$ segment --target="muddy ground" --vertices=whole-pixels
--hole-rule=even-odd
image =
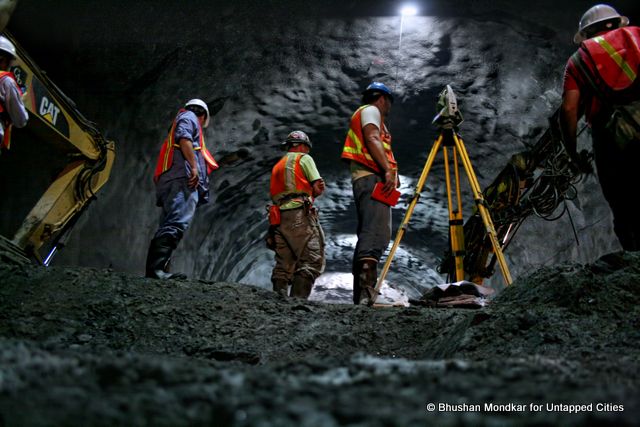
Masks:
[[[541,270],[505,290],[482,310],[407,308],[374,309],[285,299],[260,288],[232,283],[153,281],[108,270],[40,267],[0,263],[0,426],[216,425],[221,426],[380,426],[637,425],[640,413],[640,255],[607,256],[590,265],[563,265]],[[592,410],[576,413],[532,409],[531,404],[593,404]],[[427,404],[481,405],[480,410],[454,411],[427,411]],[[513,404],[495,412],[484,404]]]

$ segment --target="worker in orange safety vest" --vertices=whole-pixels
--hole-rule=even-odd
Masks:
[[[163,208],[160,224],[149,246],[146,263],[146,277],[161,279],[185,279],[185,274],[169,272],[169,263],[171,256],[194,217],[196,208],[209,201],[209,174],[219,166],[206,147],[203,128],[208,126],[210,119],[208,105],[200,99],[192,99],[179,111],[161,148],[156,165],[153,179],[156,185],[156,206]]]
[[[373,82],[364,90],[362,98],[362,106],[357,109],[351,118],[341,157],[349,162],[358,221],[357,232],[358,237],[353,259],[353,304],[371,305],[373,301],[377,276],[377,266],[384,251],[388,245],[391,237],[391,210],[390,206],[372,198],[372,194],[377,183],[383,183],[383,192],[388,195],[399,185],[397,164],[391,148],[391,135],[385,123],[393,102],[393,96],[390,89],[381,82]]]
[[[274,251],[276,264],[273,269],[271,278],[274,291],[287,297],[289,285],[291,287],[290,296],[305,299],[309,297],[316,279],[324,270],[325,264],[324,245],[324,235],[320,225],[317,210],[313,205],[314,199],[324,192],[325,184],[316,167],[314,160],[309,154],[312,144],[306,132],[297,130],[290,133],[281,145],[287,152],[273,168],[270,183],[270,194],[273,204],[270,208],[269,215],[270,228],[267,237],[267,246]]]
[[[592,131],[592,140],[598,177],[604,195],[613,213],[614,230],[624,250],[640,251],[640,223],[631,205],[640,195],[640,179],[637,171],[640,158],[640,81],[638,77],[640,60],[640,27],[628,26],[628,18],[620,15],[612,6],[598,4],[589,9],[582,17],[574,41],[581,46],[569,59],[565,68],[563,98],[559,119],[564,144],[573,163],[582,171],[590,171],[590,166],[585,159],[577,154],[577,121],[583,114]]]

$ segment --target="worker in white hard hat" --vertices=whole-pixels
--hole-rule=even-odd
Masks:
[[[619,14],[612,6],[599,4],[589,9],[581,18],[574,42],[581,46],[567,62],[564,78],[563,99],[559,119],[564,144],[574,164],[584,172],[591,167],[577,153],[577,122],[583,114],[590,125],[597,172],[603,193],[613,213],[614,230],[624,250],[640,251],[640,223],[631,205],[640,195],[640,177],[637,172],[640,159],[640,81],[638,77],[640,60],[640,28],[629,24],[628,18]]]
[[[5,36],[0,36],[0,150],[9,150],[11,143],[11,133],[12,127],[22,128],[26,126],[29,116],[22,99],[23,93],[18,84],[14,75],[9,70],[17,55],[15,46]]]
[[[322,194],[325,188],[325,184],[318,171],[314,161],[309,153],[312,147],[311,140],[305,132],[298,130],[289,133],[280,146],[288,152],[273,166],[270,184],[270,193],[273,204],[270,208],[269,215],[270,228],[266,246],[275,251],[276,264],[273,269],[271,278],[274,291],[287,297],[289,285],[291,287],[290,296],[305,299],[309,297],[316,279],[324,270],[325,265],[324,246],[324,235],[320,225],[317,210],[313,205],[314,199]]]
[[[186,279],[184,274],[168,272],[168,267],[171,256],[193,219],[197,207],[209,201],[209,174],[219,166],[206,148],[203,129],[208,126],[210,119],[209,109],[206,103],[200,99],[191,99],[179,111],[161,148],[154,174],[154,181],[156,185],[157,206],[163,208],[160,224],[149,246],[146,264],[146,277],[161,279]]]

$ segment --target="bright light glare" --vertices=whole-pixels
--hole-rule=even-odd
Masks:
[[[402,16],[413,16],[417,14],[417,9],[416,7],[407,5],[402,8],[400,12]]]

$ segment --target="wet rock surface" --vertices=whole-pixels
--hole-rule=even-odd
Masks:
[[[407,308],[370,308],[286,299],[258,287],[203,281],[153,281],[107,270],[34,267],[0,264],[0,411],[4,425],[201,425],[242,426],[423,425],[428,422],[440,425],[635,425],[640,413],[639,385],[640,373],[640,254],[610,255],[588,265],[568,264],[547,268],[514,283],[482,310]],[[594,410],[573,414],[554,411],[530,411],[529,404],[594,404]],[[426,404],[481,405],[481,411],[427,411]],[[526,410],[487,411],[484,404],[526,405]],[[622,405],[624,411],[604,410],[595,410],[595,404]]]

